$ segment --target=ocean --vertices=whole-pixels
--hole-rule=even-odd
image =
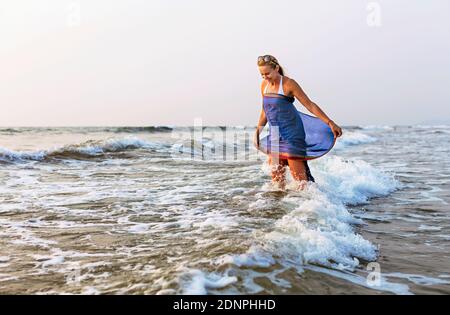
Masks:
[[[450,125],[416,126],[344,126],[343,133],[329,153],[308,163],[316,183],[309,183],[305,190],[297,190],[288,171],[288,189],[281,190],[271,184],[270,171],[265,156],[251,145],[255,127],[178,127],[174,126],[130,127],[0,128],[0,294],[450,294]]]

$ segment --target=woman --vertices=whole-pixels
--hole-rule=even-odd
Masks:
[[[277,183],[281,189],[285,189],[285,167],[289,166],[293,179],[299,182],[300,189],[304,189],[306,182],[310,181],[315,182],[307,163],[307,159],[313,159],[321,156],[328,152],[334,144],[337,137],[342,135],[342,129],[336,124],[322,111],[320,107],[309,99],[295,80],[284,76],[284,72],[276,58],[270,55],[258,57],[257,65],[262,76],[261,91],[263,98],[263,105],[254,138],[254,146],[268,155],[268,161],[272,169],[272,181]],[[294,105],[295,96],[315,117],[297,111]],[[259,134],[269,120],[269,136],[259,140]]]

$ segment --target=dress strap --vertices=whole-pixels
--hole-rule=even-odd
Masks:
[[[279,87],[278,94],[280,94],[284,95],[283,87],[282,82],[283,76],[281,76]]]
[[[283,76],[281,76],[280,81],[278,92],[278,94],[285,95],[283,89],[282,82]],[[268,86],[269,86],[269,83],[267,83],[264,90],[264,94],[266,94]]]

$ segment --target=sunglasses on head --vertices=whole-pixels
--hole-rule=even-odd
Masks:
[[[258,64],[264,64],[270,62],[275,63],[273,64],[278,64],[278,61],[277,63],[276,59],[269,55],[265,55],[263,56],[259,56],[258,59]]]

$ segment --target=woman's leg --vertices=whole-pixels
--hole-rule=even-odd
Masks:
[[[274,182],[278,183],[278,184],[281,189],[285,189],[285,183],[286,185],[285,176],[286,166],[288,165],[288,161],[285,159],[273,159],[269,154],[269,165],[271,166],[271,170],[272,182]]]
[[[306,172],[305,161],[300,159],[288,159],[288,163],[293,179],[298,181],[303,180],[307,180],[308,178]]]
[[[298,187],[302,190],[303,190],[305,186],[307,181],[311,181],[314,182],[314,179],[311,174],[310,171],[309,167],[306,160],[298,159],[288,159],[288,163],[291,173],[292,176],[295,181],[299,182],[300,186]]]
[[[310,169],[308,165],[307,160],[303,161],[305,162],[306,173],[307,175],[308,181],[315,182],[315,180],[310,171]]]

